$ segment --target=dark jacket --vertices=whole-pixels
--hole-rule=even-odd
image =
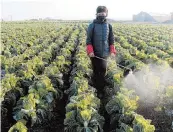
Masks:
[[[112,44],[114,44],[114,38],[113,34],[112,27],[109,23],[106,22],[108,21],[100,22],[99,20],[95,19],[89,26],[87,31],[87,35],[86,44],[89,45],[87,44],[92,44],[94,52],[95,55],[101,57],[108,57],[109,55],[109,46]]]

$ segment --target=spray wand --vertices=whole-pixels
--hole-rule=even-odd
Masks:
[[[125,68],[123,69],[127,69],[130,70],[129,74],[133,74],[133,73],[132,69],[129,68],[119,64],[116,64],[119,66]],[[110,61],[100,57],[96,56],[93,56],[99,59],[103,60],[107,62],[109,61],[110,63]]]

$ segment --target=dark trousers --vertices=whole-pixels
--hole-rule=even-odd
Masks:
[[[93,57],[92,56],[91,60],[93,72],[92,79],[93,82],[95,87],[96,87],[97,91],[102,93],[105,85],[105,77],[107,69],[107,62],[103,60]],[[108,58],[103,58],[106,59]]]

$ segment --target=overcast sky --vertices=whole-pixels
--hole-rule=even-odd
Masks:
[[[108,18],[123,20],[128,20],[132,19],[132,15],[135,14],[139,13],[141,11],[164,14],[168,14],[173,11],[173,0],[1,0],[1,17],[7,19],[9,19],[11,15],[13,20],[19,20],[35,18],[42,18],[49,17],[63,19],[94,19],[95,17],[96,10],[97,6],[102,5],[103,5],[107,6],[109,14],[108,13]]]

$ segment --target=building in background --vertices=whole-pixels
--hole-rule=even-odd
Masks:
[[[138,22],[156,22],[154,18],[149,14],[145,12],[140,12],[139,14],[135,15],[133,15],[133,21]]]
[[[160,14],[152,13],[140,12],[139,14],[135,15],[133,15],[133,21],[138,22],[158,22],[163,23],[164,22],[173,20],[173,12],[169,14]]]

